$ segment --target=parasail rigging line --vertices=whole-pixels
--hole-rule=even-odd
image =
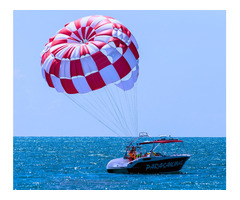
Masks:
[[[102,114],[106,115],[108,113],[112,116],[109,119],[113,118],[114,119],[116,123],[115,124],[112,120],[112,124],[113,122],[117,128],[118,127],[119,130],[121,130],[121,129],[118,124],[117,122],[119,122],[119,119],[115,110],[111,110],[109,106],[110,105],[109,102],[106,102],[103,96],[104,95],[98,94],[100,93],[96,93],[94,92],[96,91],[92,92],[96,99],[99,99],[97,100],[101,103],[97,105],[102,108],[98,109],[95,110],[99,110],[100,114],[102,111]],[[106,108],[109,111],[107,112],[106,113]],[[121,124],[119,124],[122,126],[123,129],[123,125]],[[103,106],[104,105],[106,106]]]
[[[101,120],[99,119],[85,108],[74,99],[70,97],[72,96],[68,95],[64,94],[66,93],[62,93],[66,96],[77,105],[84,110],[98,121],[109,129],[115,133],[124,140],[117,132]]]
[[[129,124],[133,125],[131,126],[133,130],[134,129],[134,125],[133,123],[132,116],[134,111],[133,111],[131,106],[129,105],[132,103],[127,103],[126,105],[125,103],[125,107],[127,107],[127,109],[124,109],[130,111],[126,114],[130,117],[131,123]],[[124,94],[125,102],[129,102],[131,100],[128,96],[127,98],[127,93],[132,93],[132,90],[128,91],[125,91]],[[131,130],[131,135],[134,136],[134,132],[135,131]],[[120,84],[121,84],[124,89],[125,89],[123,83],[122,85],[122,81]],[[119,95],[119,90],[118,93]]]
[[[116,105],[117,111],[121,116],[120,120],[122,118],[123,121],[126,127],[127,132],[131,133],[129,134],[132,135],[130,130],[129,129],[127,125],[126,120],[119,108],[117,104],[115,98],[114,100],[113,96],[109,90],[109,88],[107,87],[105,87],[107,92],[106,92],[109,98],[110,98],[110,102],[113,104],[114,102],[113,108],[115,104],[115,107]],[[117,88],[116,88],[117,90],[119,89]]]
[[[126,103],[125,106],[129,109],[125,109],[129,111],[128,113],[127,113],[130,119],[131,123],[128,124],[131,125],[131,129],[134,137],[135,135],[136,137],[135,132],[134,116],[135,110],[134,111],[132,103],[131,99],[134,94],[134,90],[132,89],[129,90],[125,92],[124,91],[125,102],[129,102],[131,103]]]

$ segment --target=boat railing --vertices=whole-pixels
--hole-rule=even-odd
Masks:
[[[139,135],[139,137],[149,137],[149,134],[146,132],[140,132]]]

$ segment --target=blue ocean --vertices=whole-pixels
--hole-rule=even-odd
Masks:
[[[125,148],[132,138],[106,137],[13,137],[13,189],[16,190],[226,190],[226,138],[214,138],[189,137],[181,138],[184,142],[185,147],[188,153],[192,155],[179,172],[156,174],[115,174],[106,172],[106,165],[112,159],[123,156],[125,152]]]

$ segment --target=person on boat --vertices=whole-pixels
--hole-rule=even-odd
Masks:
[[[131,149],[129,152],[129,160],[132,161],[133,159],[133,151]]]
[[[137,151],[136,154],[136,158],[141,158],[142,156],[142,152]]]
[[[136,147],[133,146],[129,152],[129,160],[131,161],[136,159]]]
[[[137,150],[136,152],[136,158],[139,158],[140,156],[140,154]]]
[[[131,161],[135,159],[135,147],[133,146],[129,152],[129,160]]]
[[[137,148],[133,146],[132,148],[133,152],[133,160],[137,159],[136,158],[136,153],[137,155],[136,149]]]

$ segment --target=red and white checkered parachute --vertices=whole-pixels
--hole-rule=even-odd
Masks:
[[[136,94],[127,99],[131,90],[135,91],[134,86],[137,80],[139,72],[138,61],[139,63],[138,45],[134,37],[127,28],[114,18],[99,15],[85,17],[66,24],[64,28],[60,29],[54,36],[50,38],[41,54],[41,58],[42,74],[48,85],[53,88],[62,93],[69,94],[68,97],[78,104],[83,100],[77,101],[73,94],[77,94],[81,98],[88,98],[87,103],[80,106],[99,120],[99,121],[108,126],[109,122],[102,122],[105,120],[95,115],[100,115],[102,111],[105,113],[107,108],[110,112],[110,118],[113,119],[113,114],[115,120],[113,124],[118,127],[119,133],[128,131],[132,133],[136,131],[136,126],[132,131],[128,121],[136,121],[136,119],[127,119],[129,114],[120,107],[125,104],[121,98],[121,92],[127,101],[131,100],[135,104]],[[96,114],[96,109],[91,110],[93,104],[88,102],[92,100],[96,108],[103,107],[103,110]],[[137,105],[131,105],[128,101],[126,109],[133,109]],[[96,105],[96,96],[97,96],[100,105]],[[113,108],[109,108],[111,103]]]

